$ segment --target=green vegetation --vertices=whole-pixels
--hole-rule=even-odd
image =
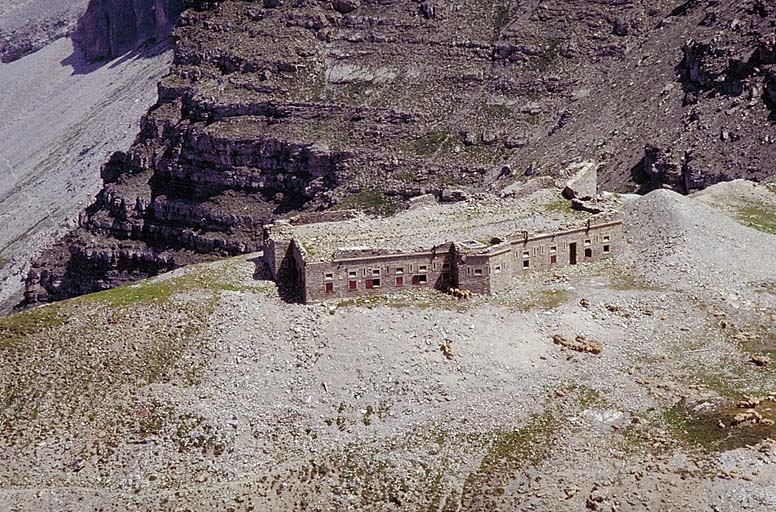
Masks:
[[[550,212],[571,213],[576,213],[572,208],[571,201],[565,199],[560,197],[546,204],[545,209]]]
[[[729,450],[755,444],[764,439],[776,436],[776,427],[760,423],[750,425],[719,427],[721,421],[727,425],[736,414],[743,412],[743,409],[737,408],[734,403],[730,402],[703,408],[689,406],[685,401],[680,401],[662,413],[662,420],[667,429],[681,442],[690,447],[694,447],[708,452]],[[776,413],[769,407],[757,409],[766,419],[776,419]]]
[[[169,300],[175,291],[175,287],[171,281],[157,281],[151,280],[123,286],[99,292],[82,297],[80,300],[85,301],[89,301],[93,300],[102,301],[114,307],[123,307],[139,303],[166,302]]]
[[[449,150],[452,145],[452,138],[449,132],[445,130],[434,130],[423,135],[414,141],[414,149],[416,153],[421,156],[430,156],[434,154],[438,151],[444,151]]]
[[[337,205],[337,209],[355,209],[382,216],[389,216],[393,215],[399,211],[401,206],[400,200],[387,196],[381,191],[373,189],[368,189],[348,196]]]
[[[508,7],[504,5],[497,6],[494,21],[494,28],[497,35],[505,28],[509,25],[510,21],[511,15],[510,11]]]
[[[611,281],[609,287],[614,290],[623,291],[665,291],[661,288],[651,284],[636,276],[619,268],[614,268],[611,272]]]
[[[553,37],[544,37],[540,39],[539,45],[544,50],[540,56],[530,58],[529,65],[530,69],[539,72],[544,72],[549,70],[556,66],[561,58],[560,49],[562,42],[561,38]]]
[[[515,306],[519,311],[526,312],[535,309],[549,310],[557,308],[573,300],[575,296],[573,292],[563,289],[543,289],[534,293],[526,299],[519,301]]]
[[[603,406],[607,403],[599,390],[583,385],[579,385],[576,389],[578,400],[581,407],[585,408],[589,408],[597,406]]]
[[[474,509],[493,510],[497,508],[495,500],[505,492],[505,488],[514,478],[516,473],[527,466],[538,464],[546,454],[557,426],[557,422],[548,412],[541,415],[533,416],[526,425],[518,430],[492,433],[489,437],[489,446],[476,471],[469,474],[462,489],[461,504],[464,510]]]
[[[50,305],[28,310],[23,312],[0,318],[0,348],[14,344],[22,341],[29,335],[40,332],[47,329],[61,325],[67,322],[68,318],[62,311],[61,307],[57,305]]]
[[[776,210],[765,206],[748,206],[737,211],[737,218],[740,223],[744,225],[761,231],[769,234],[776,235]]]
[[[485,114],[489,119],[492,118],[503,119],[512,117],[514,114],[510,106],[503,104],[483,104],[483,110]]]
[[[233,261],[221,262],[216,266],[212,266],[200,269],[194,268],[177,277],[171,278],[154,278],[83,296],[72,300],[75,303],[100,301],[117,308],[140,304],[160,304],[170,302],[175,294],[198,291],[209,291],[213,292],[230,291],[254,291],[261,288],[257,285],[246,285],[237,277],[239,273],[235,271],[235,265],[244,262],[244,257],[236,257]]]

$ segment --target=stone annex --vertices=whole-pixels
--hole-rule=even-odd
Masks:
[[[391,218],[367,218],[348,211],[303,215],[264,227],[264,259],[273,279],[294,295],[297,300],[308,302],[384,294],[422,287],[431,287],[443,291],[457,289],[486,294],[508,289],[522,273],[595,261],[615,255],[622,242],[622,222],[616,210],[605,207],[584,211],[571,210],[569,198],[561,199],[558,187],[530,191],[528,197],[508,199],[489,196],[453,205],[436,204],[419,211],[408,211]],[[595,173],[584,167],[572,184],[595,194]],[[583,185],[579,182],[581,177],[587,180]]]

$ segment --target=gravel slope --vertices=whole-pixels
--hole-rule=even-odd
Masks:
[[[140,118],[157,99],[156,84],[167,71],[171,58],[170,52],[115,61],[102,65],[87,65],[73,49],[72,41],[64,38],[29,56],[10,64],[0,64],[0,89],[4,93],[0,106],[0,240],[0,304],[6,303],[21,287],[22,271],[32,255],[72,227],[78,214],[99,190],[101,185],[99,169],[113,151],[127,149],[138,132]]]
[[[776,351],[776,283],[765,250],[776,237],[757,234],[689,198],[658,191],[629,203],[630,240],[620,263],[603,262],[525,276],[508,292],[463,303],[432,292],[330,306],[284,304],[256,266],[256,255],[185,268],[149,281],[32,310],[0,323],[0,510],[115,510],[530,511],[773,510],[776,505],[776,445],[762,439],[776,436],[773,425],[730,426],[742,394],[763,397],[776,389],[775,370],[750,364],[754,336]],[[557,334],[572,339],[579,334],[602,343],[599,355],[560,350],[551,340]],[[758,264],[731,256],[726,267],[735,280],[713,272],[728,251],[746,245],[764,260]],[[727,300],[730,284],[749,305],[746,313]],[[767,400],[755,408],[768,419],[776,418],[774,402]],[[636,230],[665,248],[662,252],[634,238]],[[453,357],[448,360],[439,348],[445,338],[452,341]],[[758,289],[736,281],[751,279],[763,285]],[[648,263],[630,267],[637,253]]]
[[[656,284],[678,287],[685,290],[708,288],[727,290],[731,295],[746,290],[746,285],[763,280],[776,281],[776,245],[773,235],[741,224],[731,213],[720,208],[726,203],[709,198],[716,197],[735,204],[754,207],[766,200],[776,201],[776,195],[764,186],[741,181],[714,186],[712,190],[693,197],[686,197],[668,190],[658,190],[629,203],[625,210],[624,223],[629,244],[626,260],[638,273]],[[743,189],[741,183],[750,184]]]

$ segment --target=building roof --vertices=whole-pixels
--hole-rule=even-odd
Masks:
[[[438,204],[402,212],[392,217],[378,218],[362,215],[343,221],[296,225],[291,224],[275,225],[272,237],[294,238],[307,253],[306,258],[309,262],[335,260],[335,254],[372,250],[378,253],[391,253],[395,254],[428,251],[437,246],[455,241],[471,251],[478,252],[504,242],[521,238],[526,231],[533,235],[584,226],[594,215],[571,210],[569,201],[562,199],[557,190],[545,189],[519,199],[481,195],[464,202],[448,204]]]

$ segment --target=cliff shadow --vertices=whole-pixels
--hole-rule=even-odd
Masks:
[[[108,64],[112,67],[116,67],[132,59],[156,57],[171,47],[170,36],[184,8],[185,0],[90,0],[86,10],[79,20],[72,36],[73,46],[73,53],[61,61],[62,66],[69,66],[73,68],[73,74],[88,74]]]
[[[74,39],[73,44],[73,52],[67,57],[60,62],[61,66],[72,67],[72,75],[85,75],[107,66],[111,69],[117,68],[127,62],[138,59],[144,59],[156,57],[171,49],[171,41],[169,38],[159,43],[149,43],[133,50],[129,51],[122,55],[118,59],[108,60],[89,61],[86,57],[82,49]]]

